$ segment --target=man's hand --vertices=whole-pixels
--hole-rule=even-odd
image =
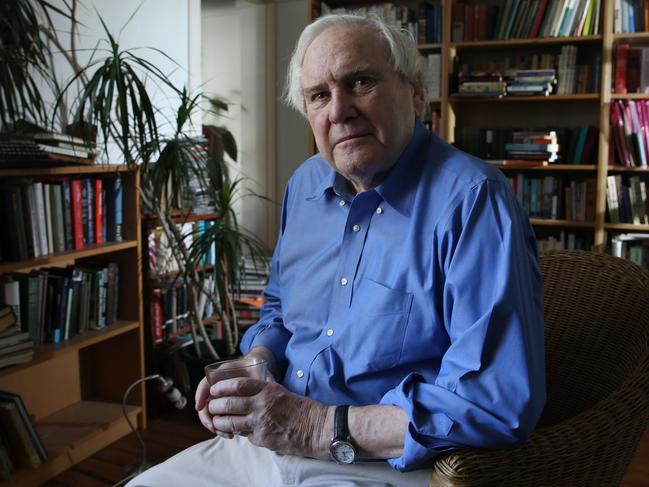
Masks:
[[[231,438],[234,433],[245,434],[253,445],[265,447],[279,453],[322,458],[328,458],[328,446],[330,439],[325,430],[329,407],[313,400],[293,393],[276,382],[266,382],[248,378],[239,377],[221,381],[211,387],[209,391],[212,398],[209,402],[204,415],[199,414],[203,423],[209,429]],[[206,425],[207,418],[211,419],[211,428]]]
[[[214,426],[213,422],[213,418],[206,407],[210,398],[210,386],[206,378],[203,378],[197,388],[195,395],[195,405],[200,420],[204,427],[211,432],[228,438],[232,438],[231,434],[217,431]],[[262,360],[266,361],[268,368],[268,375],[267,380],[274,380],[273,376],[276,372],[276,363],[275,358],[271,351],[264,347],[255,347],[243,358]]]

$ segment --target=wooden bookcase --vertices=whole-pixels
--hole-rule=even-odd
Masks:
[[[119,172],[122,180],[123,202],[123,241],[88,246],[80,250],[50,254],[43,258],[14,262],[0,262],[0,274],[10,272],[83,263],[85,259],[118,263],[120,275],[118,321],[102,330],[84,332],[58,344],[37,345],[33,361],[0,369],[0,389],[20,394],[48,453],[48,460],[35,470],[19,469],[12,471],[12,482],[0,482],[0,486],[32,486],[41,484],[113,442],[131,432],[122,414],[121,403],[123,395],[129,385],[144,376],[144,358],[140,264],[141,258],[141,235],[139,211],[139,172],[124,166],[97,165],[20,169],[0,169],[0,179],[9,177],[90,176]],[[134,389],[128,398],[127,412],[132,423],[142,428],[146,427],[144,385]]]
[[[419,45],[422,54],[437,51],[441,52],[441,95],[438,101],[441,112],[441,135],[447,142],[454,143],[455,127],[470,126],[487,128],[502,127],[555,125],[560,126],[592,125],[599,127],[598,159],[582,165],[560,164],[534,168],[510,166],[501,168],[508,175],[519,173],[573,177],[596,178],[595,220],[585,222],[536,219],[531,220],[538,233],[556,230],[576,231],[589,236],[593,243],[593,251],[606,252],[608,236],[623,232],[649,232],[649,225],[615,224],[606,222],[606,177],[611,174],[638,175],[649,184],[649,169],[609,166],[609,144],[611,139],[610,110],[612,99],[649,99],[648,94],[612,94],[615,63],[614,57],[615,45],[620,42],[649,44],[649,33],[613,34],[615,0],[601,0],[600,34],[580,37],[554,37],[526,39],[451,42],[452,14],[454,0],[438,0],[442,7],[442,43],[438,45]],[[453,71],[453,58],[467,53],[487,57],[503,51],[515,52],[548,49],[557,52],[563,45],[576,45],[599,53],[601,58],[600,90],[596,93],[565,95],[504,97],[499,99],[481,99],[465,100],[453,99],[449,90]],[[355,8],[385,3],[365,0],[330,0],[325,2],[331,7]],[[312,21],[320,14],[322,1],[311,0]],[[492,0],[466,0],[460,3],[500,3]],[[394,4],[404,4],[415,8],[422,2],[405,1]]]

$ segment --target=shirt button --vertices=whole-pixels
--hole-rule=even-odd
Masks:
[[[348,279],[344,277],[340,279],[340,283],[342,286],[346,286],[348,283]]]
[[[352,230],[355,232],[359,232],[361,228],[360,225],[356,224],[354,226],[353,224]]]
[[[380,215],[381,214],[383,213],[383,209],[380,207],[379,206],[376,210],[376,213]]]
[[[333,336],[334,332],[334,330],[332,329],[328,329],[326,333],[329,337]]]
[[[345,200],[343,200],[341,199],[338,204],[342,207],[343,205],[344,207],[346,203]]]
[[[302,371],[301,369],[297,371],[296,374],[298,378],[303,378],[304,374],[303,369]]]

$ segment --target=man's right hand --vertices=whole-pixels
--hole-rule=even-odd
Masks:
[[[199,419],[205,428],[211,432],[225,438],[232,438],[233,436],[227,433],[222,433],[216,430],[213,424],[213,415],[209,413],[207,406],[210,399],[210,385],[205,377],[204,377],[197,387],[195,398],[195,406],[198,413]],[[274,381],[274,375],[276,372],[276,361],[272,352],[265,347],[254,347],[244,358],[254,358],[258,360],[266,360],[268,368],[267,380]]]

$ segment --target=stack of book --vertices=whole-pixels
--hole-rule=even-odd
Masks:
[[[600,24],[601,0],[505,0],[500,8],[496,5],[461,3],[454,3],[452,15],[453,30],[452,38],[454,42],[485,40],[567,36],[585,36],[600,33]]]
[[[556,85],[556,77],[554,69],[536,70],[530,70],[522,69],[516,71],[513,77],[508,80],[506,89],[507,95],[519,95],[530,96],[537,95],[548,96],[553,90],[554,85]]]
[[[649,224],[649,212],[646,182],[642,180],[637,176],[631,176],[625,181],[621,174],[607,176],[607,187],[606,192],[608,216],[611,223]]]
[[[10,261],[44,257],[51,253],[78,250],[90,245],[122,240],[122,191],[120,176],[108,176],[104,178],[74,178],[54,177],[38,180],[26,178],[4,180],[0,185],[0,221],[4,223],[3,231],[0,235],[0,261]]]
[[[649,46],[636,44],[632,45],[625,43],[618,43],[615,49],[615,68],[614,73],[615,93],[621,94],[628,93],[649,93]]]
[[[95,145],[87,142],[80,138],[65,134],[45,132],[41,133],[17,134],[3,134],[0,139],[0,167],[12,167],[26,165],[57,165],[69,163],[82,164],[92,164],[99,152]]]
[[[559,146],[556,131],[522,131],[512,133],[512,142],[505,145],[507,160],[544,162],[551,163],[556,162],[558,158]]]
[[[627,233],[617,235],[612,238],[611,245],[611,252],[614,256],[631,260],[640,266],[649,267],[649,233]]]
[[[390,25],[397,29],[407,31],[420,44],[441,43],[442,33],[442,7],[440,3],[421,2],[417,11],[405,5],[396,5],[390,2],[364,7],[345,8],[341,7],[333,8],[324,1],[320,4],[321,15],[355,13],[362,15],[376,15],[382,18]]]
[[[11,481],[11,472],[17,468],[35,469],[48,459],[48,454],[30,418],[20,396],[6,391],[0,391],[0,430],[2,434],[0,438],[0,479]]]
[[[15,314],[11,306],[4,306],[0,308],[0,367],[22,363],[30,361],[33,357],[34,351],[34,346],[29,333],[22,330]]]
[[[648,167],[649,157],[649,100],[612,100],[611,105],[611,126],[613,145],[614,150],[611,152],[612,162],[628,167]]]
[[[649,31],[649,17],[647,14],[648,7],[646,2],[635,0],[615,0],[614,5],[614,33],[636,33]]]
[[[262,294],[267,284],[270,270],[268,260],[254,260],[246,256],[242,261],[241,274],[241,289],[235,295],[235,309],[237,313],[239,328],[244,329],[254,324],[259,320],[260,310],[264,303]]]
[[[537,250],[540,256],[541,255],[554,251],[565,250],[592,250],[593,244],[592,240],[589,236],[577,234],[573,232],[567,233],[563,230],[559,232],[558,236],[551,235],[546,238],[537,239]]]
[[[23,332],[27,332],[34,344],[59,343],[87,330],[99,330],[114,323],[117,318],[119,291],[119,269],[116,263],[85,263],[65,268],[43,268],[27,273],[13,273],[3,276],[6,280],[2,286],[4,296],[3,301],[7,304],[13,304],[14,308],[19,310],[17,317],[19,327]]]
[[[474,72],[467,74],[460,72],[458,79],[458,92],[453,95],[454,97],[463,98],[485,97],[490,98],[502,98],[506,93],[507,84],[500,73],[496,72]]]

